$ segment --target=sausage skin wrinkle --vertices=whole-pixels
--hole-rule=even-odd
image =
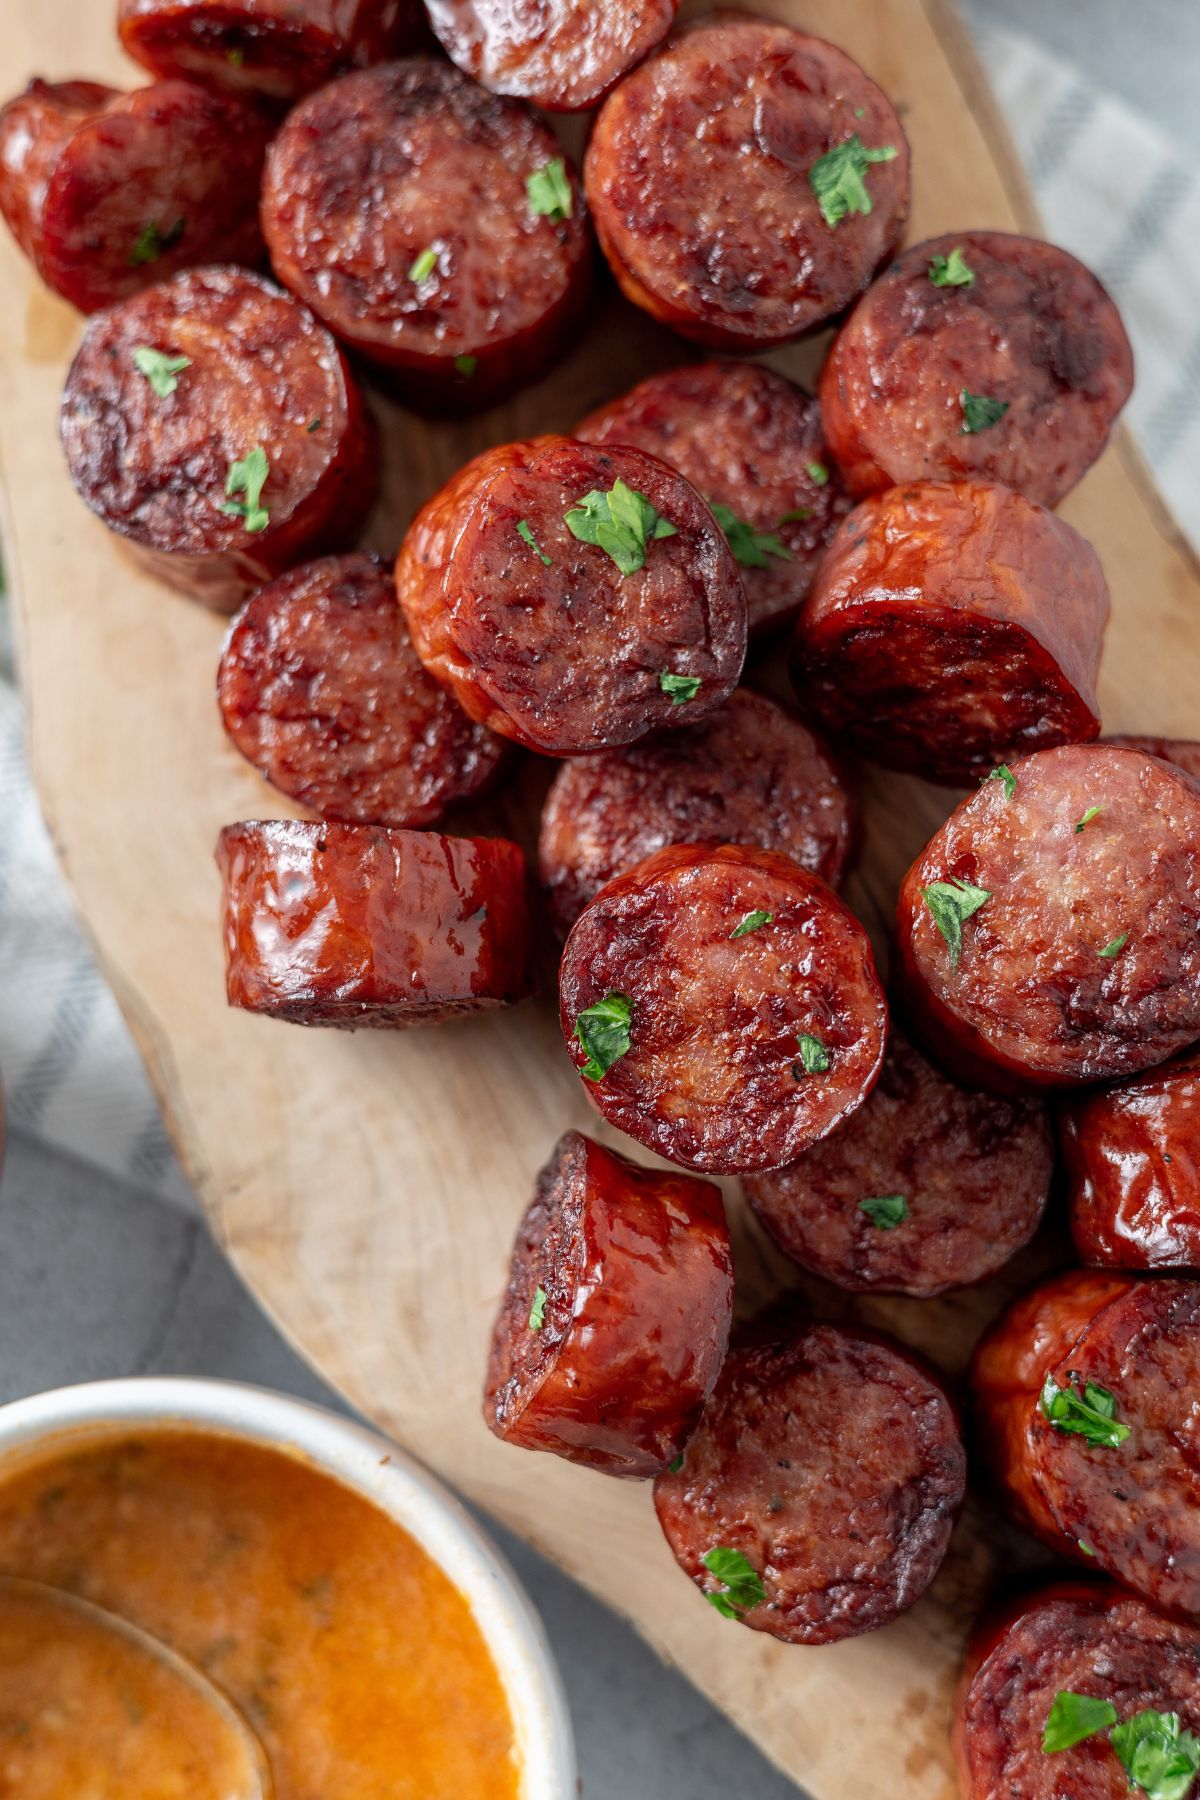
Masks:
[[[717,1548],[739,1551],[762,1580],[763,1602],[738,1611],[741,1623],[793,1644],[826,1644],[884,1626],[918,1600],[940,1568],[965,1491],[966,1456],[954,1408],[938,1379],[896,1344],[817,1324],[781,1343],[747,1345],[732,1351],[678,1471],[659,1475],[654,1492],[659,1521],[680,1566],[705,1593],[719,1594],[722,1586],[701,1559]]]
[[[986,779],[935,834],[901,884],[897,920],[902,995],[923,1040],[959,1078],[1002,1089],[1078,1086],[1138,1073],[1193,1045],[1200,1029],[1200,784],[1158,758],[1125,748],[1092,743],[1042,751],[1013,763],[1007,779]],[[933,910],[953,905],[967,883],[974,910],[962,919],[958,959]]]
[[[90,82],[49,83],[36,79],[0,111],[0,212],[42,280],[81,312],[97,311],[185,267],[215,261],[257,264],[263,255],[257,200],[270,124],[254,107],[181,79],[162,81],[127,94]]]
[[[673,1162],[704,1172],[731,1174],[778,1167],[792,1160],[859,1106],[879,1075],[888,1017],[868,939],[860,924],[827,885],[778,852],[735,846],[667,848],[607,884],[580,916],[566,942],[560,970],[560,1015],[567,1051],[581,1073],[590,1060],[576,1029],[582,1014],[615,994],[629,1003],[628,1048],[599,1079],[583,1081],[588,1097],[608,1122]]]
[[[507,1287],[494,1328],[485,1392],[484,1419],[498,1438],[531,1449],[549,1451],[617,1476],[647,1477],[663,1469],[682,1449],[720,1372],[727,1348],[732,1313],[733,1265],[722,1197],[716,1185],[676,1173],[643,1169],[576,1131],[568,1131],[538,1177],[534,1198],[518,1228]]]
[[[994,484],[958,482],[893,488],[862,503],[842,522],[827,551],[797,625],[793,674],[797,684],[831,732],[874,761],[955,785],[971,781],[1010,755],[1097,737],[1101,726],[1095,684],[1110,601],[1101,563],[1087,540],[1043,508]]]
[[[783,343],[841,311],[864,287],[900,237],[909,202],[909,149],[898,116],[884,93],[842,50],[779,23],[740,12],[720,12],[687,24],[611,93],[597,116],[585,159],[585,186],[600,245],[627,297],[680,334],[711,346],[745,351]],[[861,168],[871,210],[851,211],[829,225],[810,176],[823,157],[853,155],[852,145],[895,154]]]
[[[624,0],[623,4],[578,5],[569,0],[539,0],[537,5],[513,5],[510,0],[428,0],[429,22],[449,57],[467,73],[496,93],[517,96],[549,111],[577,112],[594,107],[622,76],[660,42],[672,25],[680,0]]]
[[[524,856],[513,842],[331,823],[252,821],[225,827],[216,855],[223,879],[227,990],[229,1005],[305,1025],[400,1028],[512,1002],[530,993],[530,929]]]

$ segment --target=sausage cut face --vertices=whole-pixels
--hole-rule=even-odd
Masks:
[[[678,0],[625,0],[625,4],[579,5],[567,0],[432,0],[427,8],[431,25],[446,52],[457,65],[494,92],[519,97],[547,110],[571,112],[591,108],[668,33],[678,7]]]

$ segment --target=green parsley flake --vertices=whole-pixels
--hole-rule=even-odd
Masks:
[[[1185,1800],[1200,1769],[1200,1739],[1182,1728],[1179,1714],[1146,1709],[1110,1730],[1110,1743],[1133,1788],[1139,1789],[1152,1800]]]
[[[177,375],[191,365],[191,359],[186,356],[171,356],[148,346],[139,346],[133,350],[133,363],[138,372],[146,378],[157,397],[166,398],[178,389]]]
[[[667,1466],[666,1472],[670,1474],[678,1473],[682,1469],[684,1461],[684,1456],[681,1452]]]
[[[474,374],[478,365],[478,358],[470,354],[460,354],[455,357],[454,366],[457,373],[462,379],[470,379]]]
[[[909,1205],[906,1195],[892,1194],[864,1199],[858,1203],[860,1209],[878,1228],[890,1231],[899,1226],[909,1215]]]
[[[801,506],[787,511],[779,519],[778,526],[782,527],[788,524],[806,522],[813,517],[813,508]]]
[[[1087,825],[1102,812],[1103,808],[1097,805],[1087,808],[1074,827],[1076,835],[1082,833]]]
[[[939,931],[949,946],[952,966],[957,966],[962,944],[962,924],[992,898],[992,894],[963,880],[933,882],[918,891],[929,910]]]
[[[949,256],[936,255],[931,259],[928,269],[928,278],[934,287],[971,287],[975,280],[975,273],[967,263],[961,245],[951,249]]]
[[[185,229],[185,220],[181,217],[164,232],[154,223],[145,223],[134,244],[128,259],[130,266],[138,267],[154,262],[168,249],[174,246],[181,238]]]
[[[740,1550],[725,1546],[717,1546],[702,1554],[701,1563],[722,1586],[720,1591],[703,1590],[707,1600],[724,1618],[737,1619],[745,1612],[763,1603],[767,1597],[761,1577]]]
[[[256,446],[246,458],[232,463],[227,473],[225,488],[226,499],[219,509],[224,513],[242,518],[247,533],[263,532],[269,522],[269,511],[260,505],[262,491],[269,474],[269,463],[265,452],[261,446]],[[231,497],[240,492],[245,496],[242,501],[235,500]]]
[[[726,537],[735,560],[742,566],[760,568],[767,567],[769,555],[784,560],[791,560],[791,553],[776,535],[760,531],[741,518],[730,508],[721,503],[709,500],[709,505],[718,524]]]
[[[1109,1701],[1068,1691],[1058,1691],[1045,1721],[1041,1747],[1044,1754],[1055,1754],[1071,1748],[1091,1736],[1116,1724],[1118,1714]]]
[[[751,933],[765,925],[773,922],[774,916],[770,911],[755,910],[746,914],[730,935],[731,939],[738,939]]]
[[[1016,791],[1018,781],[1007,764],[1000,764],[985,776],[981,778],[981,782],[989,780],[1000,780],[1004,786],[1006,798],[1011,799]]]
[[[322,418],[318,417],[311,420],[306,429],[309,434],[313,434],[320,430],[323,423]]]
[[[825,486],[830,479],[828,466],[816,461],[806,464],[806,472],[814,484],[818,486]]]
[[[1085,1382],[1081,1395],[1075,1385],[1060,1388],[1051,1374],[1047,1374],[1040,1395],[1040,1410],[1048,1422],[1063,1434],[1082,1436],[1089,1444],[1106,1448],[1117,1448],[1129,1437],[1131,1428],[1116,1419],[1117,1401],[1111,1391],[1097,1383]],[[1073,1376],[1069,1378],[1074,1385],[1078,1378]]]
[[[529,1328],[534,1331],[539,1331],[544,1327],[547,1298],[546,1290],[539,1284],[535,1290],[529,1314],[528,1321]]]
[[[676,525],[659,515],[649,500],[617,478],[609,492],[591,491],[573,508],[564,515],[568,528],[578,540],[598,546],[614,561],[623,577],[641,570],[645,562],[648,542],[678,534]]]
[[[532,213],[553,220],[566,220],[573,215],[573,195],[564,159],[560,157],[552,160],[530,174],[525,181],[529,206]]]
[[[434,271],[438,262],[438,252],[434,247],[430,246],[422,250],[414,260],[408,271],[409,279],[413,284],[418,285],[425,281]]]
[[[973,394],[965,388],[960,393],[960,404],[963,416],[963,422],[960,435],[974,435],[998,423],[1009,409],[1009,403],[987,396]]]
[[[580,1072],[584,1079],[594,1082],[602,1080],[614,1063],[627,1054],[631,1047],[632,1002],[624,995],[613,992],[583,1011],[576,1020],[574,1034],[588,1057]]]
[[[873,164],[891,161],[898,155],[895,146],[865,147],[857,133],[843,143],[833,147],[816,162],[809,171],[809,181],[826,224],[833,229],[850,213],[870,214],[874,206],[865,183],[866,170]]]
[[[694,699],[700,690],[702,682],[700,677],[676,674],[669,671],[662,671],[659,676],[659,684],[661,691],[671,699],[673,706],[678,706],[689,702]]]
[[[822,1040],[811,1034],[803,1033],[797,1035],[797,1039],[803,1071],[807,1074],[826,1072],[830,1066],[830,1055]]]
[[[530,546],[545,566],[552,566],[552,559],[544,553],[537,541],[529,522],[525,519],[521,519],[518,523],[516,528],[519,536]]]
[[[1113,960],[1122,952],[1129,939],[1129,932],[1121,933],[1097,953],[1102,959]]]
[[[226,59],[230,66],[237,68],[243,67],[245,60],[245,50],[236,46],[228,49],[226,53]]]

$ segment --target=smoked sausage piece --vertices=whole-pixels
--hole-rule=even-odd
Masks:
[[[636,5],[572,4],[570,0],[541,0],[537,6],[515,6],[503,0],[427,0],[428,20],[446,52],[457,65],[493,92],[515,96],[551,111],[575,112],[593,108],[626,72],[657,46],[671,27],[680,0],[639,0]]]
[[[1200,741],[1129,735],[1114,735],[1104,740],[1114,745],[1140,750],[1146,754],[1156,756],[1177,766],[1200,781]]]
[[[1024,1597],[984,1621],[975,1633],[958,1693],[955,1713],[954,1742],[962,1800],[997,1800],[1009,1796],[1039,1800],[1129,1800],[1131,1783],[1106,1728],[1063,1750],[1044,1752],[1043,1733],[1060,1692],[1109,1702],[1122,1725],[1148,1710],[1177,1716],[1184,1731],[1200,1734],[1200,1634],[1192,1626],[1164,1618],[1135,1596],[1105,1582],[1062,1581]]]
[[[1072,1271],[1022,1297],[991,1329],[976,1352],[972,1373],[980,1448],[1013,1512],[1057,1550],[1121,1581],[1165,1611],[1184,1615],[1200,1614],[1200,1476],[1195,1399],[1200,1371],[1200,1281],[1164,1276],[1147,1279],[1111,1272]]]
[[[887,1014],[867,935],[828,885],[779,852],[735,846],[665,848],[606,885],[583,912],[566,941],[560,971],[560,1014],[565,1043],[593,1104],[610,1123],[669,1160],[699,1171],[728,1174],[776,1168],[791,1161],[861,1105],[878,1075],[883,1056]]]
[[[359,390],[334,340],[304,307],[255,274],[227,266],[186,272],[143,291],[91,319],[67,378],[59,423],[69,471],[82,499],[154,575],[212,606],[232,612],[251,591],[308,555],[353,538],[376,493],[376,439]],[[154,360],[146,373],[140,363],[147,352]]]
[[[654,1490],[658,1519],[680,1566],[725,1615],[792,1644],[827,1644],[884,1626],[914,1603],[938,1573],[965,1492],[966,1458],[955,1411],[939,1380],[896,1344],[817,1324],[779,1343],[745,1345],[732,1351],[678,1470],[659,1475]],[[745,1586],[727,1580],[731,1551],[744,1560]]]
[[[600,245],[627,297],[684,336],[708,345],[745,351],[784,343],[839,312],[860,293],[899,239],[909,204],[909,150],[900,121],[887,97],[844,51],[783,24],[728,11],[691,22],[613,90],[596,118],[585,161],[585,186]]]
[[[129,55],[159,75],[190,75],[208,85],[288,103],[316,88],[345,66],[372,63],[410,47],[418,35],[419,9],[413,0],[119,0],[118,24],[122,45]]]
[[[630,444],[672,465],[708,499],[723,526],[742,572],[751,632],[767,629],[792,615],[806,595],[823,547],[850,503],[824,444],[818,406],[801,388],[775,372],[753,364],[711,362],[652,376],[592,413],[575,429],[577,438],[600,445]]]
[[[1037,239],[991,231],[968,231],[924,241],[903,253],[872,285],[837,335],[822,374],[819,397],[828,441],[852,493],[859,495],[914,481],[972,478],[998,481],[1049,507],[1056,505],[1098,457],[1133,386],[1133,354],[1116,305],[1091,272],[1067,252]]]
[[[252,595],[232,624],[223,651],[218,678],[218,697],[225,728],[238,748],[273,785],[320,816],[354,823],[414,827],[432,825],[452,803],[473,797],[493,780],[508,750],[503,741],[468,719],[448,693],[428,675],[413,649],[388,567],[374,554],[356,553],[321,559],[285,574]]]
[[[188,266],[214,261],[256,264],[263,256],[257,200],[270,126],[253,107],[186,81],[168,80],[126,94],[91,82],[50,83],[37,79],[0,111],[0,212],[43,282],[82,312],[96,311]]]
[[[722,1198],[715,1184],[675,1173],[644,1169],[574,1130],[566,1132],[538,1177],[535,1195],[518,1228],[507,1287],[494,1328],[485,1389],[484,1418],[497,1437],[528,1449],[549,1451],[616,1476],[645,1477],[659,1472],[679,1453],[694,1427],[724,1362],[732,1316],[733,1264]]]
[[[1135,1269],[1184,1267],[1200,1269],[1200,1052],[1193,1052],[1118,1086],[1084,1095],[1060,1108],[1059,1131],[1067,1177],[1071,1229],[1081,1260],[1091,1265]]]
[[[1001,1089],[1078,1086],[1138,1073],[1187,1048],[1200,1037],[1200,784],[1155,757],[1107,745],[1076,745],[1042,751],[998,771],[957,807],[909,871],[900,890],[897,920],[902,992],[922,1038],[958,1078]]]
[[[753,1211],[780,1248],[798,1264],[846,1289],[930,1296],[983,1280],[997,1271],[1028,1242],[1042,1219],[1054,1166],[1053,1143],[1044,1107],[1037,1102],[965,1091],[941,1075],[893,1023],[881,1076],[864,1104],[833,1133],[782,1170],[748,1177],[743,1184]]]
[[[540,874],[556,927],[562,937],[604,884],[668,844],[733,843],[781,851],[834,886],[843,876],[858,837],[857,801],[825,746],[801,722],[769,699],[739,688],[701,724],[619,750],[565,761],[546,796],[539,839]]]
[[[886,766],[955,784],[972,781],[1008,755],[1096,737],[1101,727],[1095,685],[1110,597],[1099,558],[1084,538],[1043,508],[996,484],[958,482],[893,488],[866,501],[849,514],[834,535],[797,623],[793,677],[831,732]]]
[[[224,885],[224,930],[229,1005],[304,1025],[401,1028],[513,1002],[530,993],[530,935],[524,857],[508,840],[455,838],[432,833],[330,823],[253,821],[225,827],[216,854]]]
[[[629,744],[653,732],[690,726],[720,707],[737,682],[747,648],[745,599],[737,566],[711,511],[687,481],[653,457],[620,445],[606,451],[556,436],[499,446],[474,459],[421,510],[406,536],[396,567],[397,589],[419,656],[471,717],[532,750],[559,757]]]
[[[293,109],[268,154],[262,205],[263,228],[275,273],[341,340],[381,366],[409,399],[435,405],[478,407],[545,371],[580,319],[590,282],[590,244],[580,183],[549,128],[521,103],[494,97],[448,64],[414,58],[347,75],[323,88]]]

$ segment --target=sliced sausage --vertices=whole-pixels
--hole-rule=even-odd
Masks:
[[[829,546],[797,625],[793,676],[831,732],[885,765],[953,784],[974,780],[1006,756],[1098,736],[1100,721],[1095,685],[1110,598],[1100,561],[1087,540],[1043,508],[997,485],[961,482],[894,488],[863,503],[844,520]]]
[[[231,611],[252,591],[310,553],[352,539],[375,495],[376,436],[356,383],[331,336],[306,309],[252,272],[223,267],[189,271],[137,294],[91,320],[66,380],[60,424],[69,471],[81,498],[157,577],[215,607]],[[158,361],[147,375],[139,364],[144,351]]]
[[[818,406],[802,389],[777,373],[751,363],[698,364],[647,378],[624,395],[594,410],[576,429],[577,438],[600,445],[629,444],[660,458],[682,473],[717,510],[742,573],[751,632],[767,629],[793,614],[806,595],[823,547],[850,503],[824,443]]]
[[[780,1167],[824,1136],[861,1104],[878,1076],[884,1049],[886,1010],[868,939],[859,923],[825,883],[778,852],[733,846],[667,848],[607,884],[581,915],[567,939],[560,970],[560,1011],[564,1040],[594,1106],[609,1122],[673,1162],[705,1172],[730,1174]]]
[[[1129,735],[1114,735],[1104,740],[1115,745],[1139,750],[1149,755],[1154,755],[1179,767],[1196,779],[1200,779],[1200,741]]]
[[[992,231],[968,231],[924,241],[898,257],[862,298],[834,342],[820,381],[820,401],[829,443],[852,492],[861,496],[902,482],[975,478],[1000,482],[1047,506],[1055,506],[1099,456],[1133,387],[1133,356],[1119,311],[1093,274],[1066,251],[1036,239]]]
[[[129,55],[159,75],[191,75],[208,85],[288,103],[318,86],[346,65],[373,63],[410,46],[418,36],[419,9],[413,0],[119,0],[118,24],[122,45]]]
[[[903,990],[925,1041],[959,1077],[994,1087],[1069,1087],[1134,1074],[1166,1059],[1200,1039],[1200,784],[1158,759],[1107,745],[1077,745],[1042,751],[998,771],[957,807],[909,871],[900,889],[897,922]]]
[[[497,1437],[528,1449],[549,1451],[616,1476],[645,1477],[659,1472],[681,1451],[721,1370],[732,1319],[733,1271],[730,1241],[720,1191],[714,1184],[674,1173],[641,1168],[576,1131],[566,1132],[538,1177],[534,1199],[518,1227],[507,1288],[495,1323],[485,1389],[484,1418]]]
[[[790,1643],[825,1644],[882,1627],[912,1605],[928,1587],[943,1560],[965,1487],[966,1457],[954,1409],[939,1380],[896,1344],[817,1324],[779,1343],[746,1345],[732,1352],[678,1470],[659,1475],[654,1490],[658,1519],[680,1566],[725,1615]],[[730,1561],[719,1552],[735,1552],[744,1562],[744,1588],[722,1577]]]
[[[1200,1474],[1195,1397],[1200,1376],[1200,1281],[1162,1276],[1147,1280],[1112,1272],[1074,1271],[1040,1287],[1004,1313],[977,1350],[972,1372],[980,1446],[1012,1510],[1055,1549],[1123,1582],[1168,1612],[1200,1614]]]
[[[1054,1165],[1053,1145],[1045,1109],[1036,1102],[965,1091],[941,1075],[893,1023],[881,1076],[864,1104],[833,1133],[784,1169],[747,1178],[744,1186],[753,1211],[782,1250],[800,1265],[846,1289],[932,1296],[994,1275],[1033,1236],[1044,1211]]]
[[[514,843],[344,824],[253,820],[224,828],[216,856],[223,877],[227,994],[231,1006],[306,1025],[398,1028],[510,1003],[530,993],[530,930],[523,854]]]
[[[658,730],[688,727],[720,706],[735,686],[747,649],[745,599],[736,564],[715,518],[689,483],[656,459],[626,446],[603,450],[553,436],[497,447],[469,464],[416,515],[396,566],[396,585],[419,656],[471,717],[530,749],[558,757],[625,745]]]
[[[562,936],[605,883],[669,844],[734,843],[778,850],[834,886],[840,881],[858,839],[857,801],[825,746],[797,719],[770,700],[741,688],[701,724],[623,749],[565,762],[552,784],[543,809],[539,842],[540,875],[557,928]]]
[[[567,0],[540,0],[537,6],[515,6],[499,0],[428,0],[429,23],[453,62],[495,93],[516,96],[551,111],[575,112],[593,108],[624,74],[659,44],[672,25],[680,0],[638,0],[637,4],[580,6]]]
[[[43,282],[84,313],[107,306],[184,267],[217,260],[255,264],[262,258],[263,244],[258,222],[258,196],[269,125],[253,107],[186,81],[166,80],[127,94],[90,82],[49,83],[38,79],[0,111],[0,212]]]
[[[987,1618],[975,1633],[956,1700],[954,1738],[962,1800],[1000,1800],[1001,1795],[1041,1800],[1128,1800],[1131,1781],[1105,1727],[1066,1749],[1044,1751],[1042,1738],[1059,1694],[1080,1695],[1110,1704],[1120,1725],[1149,1710],[1178,1717],[1182,1730],[1200,1734],[1200,1635],[1194,1627],[1162,1617],[1136,1597],[1104,1582],[1057,1582]]]
[[[238,748],[274,786],[325,818],[414,828],[434,823],[451,804],[475,796],[493,780],[507,752],[505,742],[467,719],[450,695],[428,675],[413,649],[388,568],[376,555],[356,553],[320,559],[283,575],[255,593],[234,620],[225,644],[218,676],[218,697],[225,728]]]
[[[1080,1257],[1088,1264],[1123,1268],[1200,1267],[1200,1052],[1193,1052],[1118,1086],[1082,1096],[1060,1109],[1059,1130],[1067,1176],[1071,1228]]]
[[[842,50],[776,22],[730,11],[689,23],[609,95],[595,121],[585,161],[585,186],[601,247],[627,297],[681,334],[709,346],[746,350],[783,343],[839,312],[860,293],[900,237],[909,202],[909,152],[903,129],[889,99]]]
[[[579,178],[547,126],[519,102],[497,98],[445,63],[412,59],[348,75],[323,88],[294,109],[270,148],[263,193],[263,227],[275,273],[345,342],[386,369],[408,398],[437,405],[480,406],[545,371],[580,319],[590,280],[589,238]],[[538,186],[553,168],[558,178],[547,195]]]

